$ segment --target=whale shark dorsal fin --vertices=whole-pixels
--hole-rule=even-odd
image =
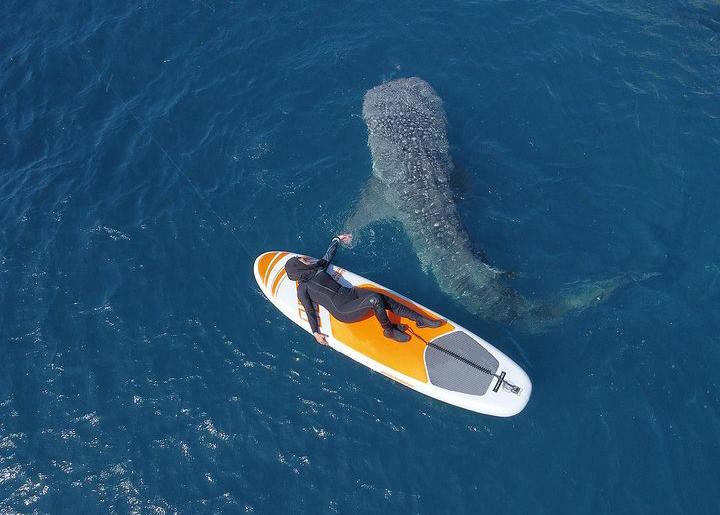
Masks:
[[[506,270],[489,264],[487,257],[485,253],[481,251],[475,251],[475,255],[482,265],[497,278],[503,277],[507,279],[512,279],[520,277],[525,277],[523,273],[512,271]]]
[[[353,213],[347,220],[344,225],[344,232],[351,232],[357,231],[375,222],[383,220],[397,220],[396,212],[387,199],[384,186],[381,181],[372,176],[360,196]]]

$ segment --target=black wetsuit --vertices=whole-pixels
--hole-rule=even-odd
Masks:
[[[298,277],[299,282],[297,290],[298,298],[303,306],[313,333],[318,332],[318,317],[313,303],[321,305],[327,309],[335,318],[343,322],[354,322],[363,318],[372,310],[383,328],[392,329],[392,324],[387,315],[386,309],[390,310],[398,315],[415,320],[420,314],[389,297],[369,290],[355,287],[349,288],[342,286],[329,275],[326,271],[336,252],[340,240],[335,237],[323,258],[313,265],[305,265],[295,261],[286,265],[288,275]],[[294,267],[293,274],[288,268]]]

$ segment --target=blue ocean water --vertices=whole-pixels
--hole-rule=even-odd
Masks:
[[[648,1],[258,2],[52,2],[4,0],[0,30],[0,512],[73,513],[717,513],[720,509],[719,413],[720,181],[720,7],[713,1]],[[318,255],[346,219],[370,174],[371,162],[361,110],[364,91],[387,80],[416,75],[427,80],[444,100],[456,173],[457,206],[474,244],[492,265],[519,273],[513,284],[526,295],[553,295],[569,282],[633,271],[661,272],[657,278],[626,288],[598,306],[543,334],[532,336],[474,317],[421,270],[407,236],[391,223],[380,223],[336,259],[339,264],[412,297],[484,336],[526,368],[534,383],[533,399],[521,414],[507,420],[478,415],[418,395],[317,344],[264,299],[252,276],[252,260],[264,250],[285,249]]]

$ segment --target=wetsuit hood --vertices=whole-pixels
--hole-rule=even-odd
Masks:
[[[290,280],[298,281],[308,281],[314,277],[319,267],[318,263],[310,265],[301,262],[298,257],[292,257],[285,263],[285,269]]]

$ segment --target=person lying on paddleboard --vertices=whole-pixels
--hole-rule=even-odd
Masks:
[[[313,335],[318,343],[327,345],[326,335],[319,332],[317,312],[314,307],[314,303],[324,306],[336,319],[346,323],[356,322],[364,318],[372,309],[382,328],[385,336],[400,342],[406,342],[411,338],[403,332],[408,328],[403,324],[392,324],[385,310],[389,310],[397,315],[414,321],[418,327],[437,327],[444,323],[440,320],[432,320],[387,296],[368,289],[354,287],[348,288],[341,285],[330,276],[326,271],[336,252],[339,243],[350,244],[353,236],[348,233],[334,237],[323,258],[319,260],[303,256],[290,258],[285,265],[288,278],[299,282],[297,290],[298,298],[305,310]]]

